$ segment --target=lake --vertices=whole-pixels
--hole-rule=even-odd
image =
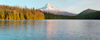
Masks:
[[[0,40],[100,40],[100,20],[0,20]]]

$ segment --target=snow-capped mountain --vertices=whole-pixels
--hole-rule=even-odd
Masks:
[[[75,16],[77,14],[70,12],[61,10],[56,7],[55,7],[50,4],[46,4],[44,7],[40,8],[43,12],[48,12],[59,15],[66,15],[71,16]]]
[[[52,10],[60,10],[58,8],[54,7],[50,4],[46,4],[43,8],[40,9]]]

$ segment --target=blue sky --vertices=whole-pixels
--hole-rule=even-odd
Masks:
[[[37,9],[40,8],[44,6],[48,3],[62,10],[69,11],[73,12],[78,14],[79,13],[84,10],[89,8],[97,10],[100,10],[100,0],[0,0],[0,4],[3,5],[1,4],[13,6],[19,5],[17,6],[25,7],[25,5],[29,8],[35,7],[33,8]]]

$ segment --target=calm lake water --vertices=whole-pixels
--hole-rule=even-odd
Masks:
[[[100,20],[0,20],[0,40],[100,40]]]

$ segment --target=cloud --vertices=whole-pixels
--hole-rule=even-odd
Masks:
[[[87,4],[92,3],[94,2],[80,2],[77,4]]]
[[[68,10],[75,10],[77,6],[81,6],[79,5],[84,4],[94,3],[92,2],[79,2],[75,5],[70,6],[69,5]]]
[[[95,2],[89,2],[87,1],[87,2],[84,2],[85,1],[77,2],[76,4],[68,6],[67,9],[69,11],[76,13],[78,14],[80,12],[83,10],[83,8],[86,8],[86,7],[84,7],[85,5],[90,4]],[[83,6],[84,5],[84,6]],[[82,9],[82,10],[81,9]]]

